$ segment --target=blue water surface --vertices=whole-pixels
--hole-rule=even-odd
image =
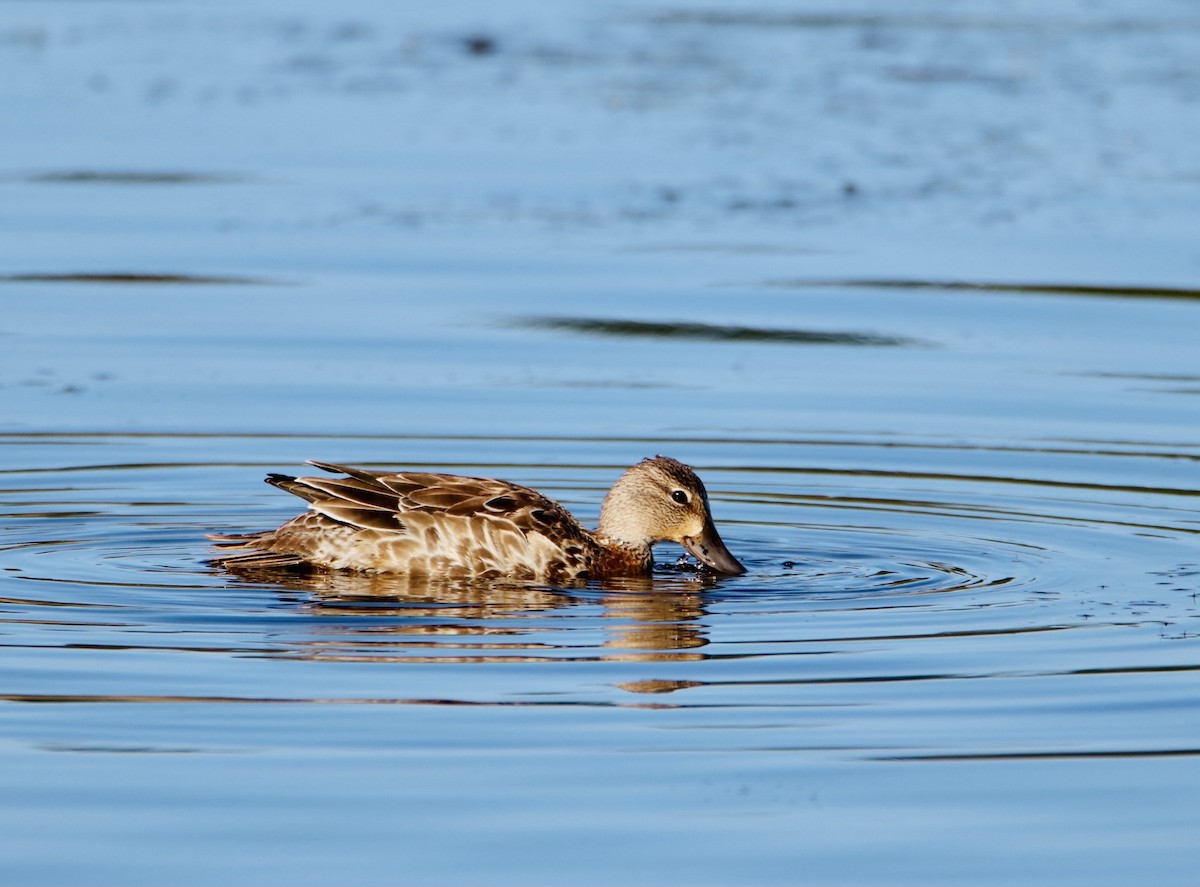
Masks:
[[[1191,2],[1095,3],[671,2],[448,4],[9,0],[0,19],[0,880],[24,884],[1015,884],[1194,884],[1200,867],[1200,607],[1200,247],[1200,17]],[[504,477],[546,491],[590,524],[623,468],[659,452],[687,461],[705,478],[722,535],[749,572],[724,580],[664,569],[648,580],[570,586],[326,574],[236,575],[213,566],[206,534],[272,528],[303,505],[260,481],[267,472],[302,472],[304,459]]]

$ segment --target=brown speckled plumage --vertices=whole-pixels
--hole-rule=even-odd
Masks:
[[[628,469],[605,498],[598,530],[588,531],[561,505],[529,488],[499,480],[418,472],[377,472],[319,462],[310,463],[342,477],[295,477],[273,474],[266,481],[309,502],[309,510],[275,530],[260,533],[211,536],[225,551],[215,561],[227,567],[311,566],[381,573],[403,573],[458,577],[507,577],[537,581],[646,575],[653,567],[651,548],[658,541],[678,541],[712,569],[730,574],[745,570],[725,548],[713,524],[703,483],[687,465],[661,455]]]

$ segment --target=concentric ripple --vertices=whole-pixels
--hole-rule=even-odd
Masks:
[[[198,632],[213,649],[248,649],[274,656],[410,661],[602,659],[710,655],[715,637],[750,646],[768,613],[772,639],[784,628],[809,639],[844,636],[844,617],[855,614],[857,636],[903,634],[888,612],[909,609],[932,621],[921,635],[1079,626],[1149,616],[1183,633],[1195,618],[1195,581],[1188,578],[1195,536],[1194,491],[1133,484],[1133,470],[1155,472],[1162,454],[1113,447],[1100,469],[1106,479],[1118,461],[1129,482],[1119,487],[1085,475],[1096,470],[1095,445],[1015,449],[888,441],[680,442],[671,447],[687,454],[707,480],[723,535],[750,569],[746,577],[716,578],[674,564],[681,551],[660,545],[658,570],[651,579],[563,587],[352,574],[228,573],[210,565],[205,532],[262,528],[284,521],[300,506],[257,483],[265,467],[231,463],[69,464],[7,472],[3,478],[5,620],[37,644],[56,641],[51,629],[103,624],[110,643],[136,650],[146,629],[186,646]],[[408,463],[427,468],[497,475],[544,489],[589,521],[621,462],[601,460],[560,469],[512,460],[502,464],[471,461],[471,445],[458,444],[464,460]],[[322,449],[368,449],[364,461],[378,465],[382,442],[321,441]],[[209,450],[261,448],[263,441],[205,440]],[[1154,569],[1175,569],[1180,583],[1165,589],[1148,578]],[[630,449],[621,443],[575,444],[581,450]],[[507,441],[504,448],[546,448],[543,442]],[[1050,453],[1059,474],[1039,477]],[[827,626],[795,623],[823,613]],[[722,623],[720,613],[739,614],[734,623]],[[430,451],[452,444],[427,440]]]

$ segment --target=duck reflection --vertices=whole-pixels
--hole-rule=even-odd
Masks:
[[[498,581],[451,579],[417,575],[254,569],[235,572],[239,584],[267,587],[316,618],[304,626],[308,636],[289,637],[280,655],[314,660],[436,663],[524,662],[577,660],[662,662],[702,660],[706,637],[704,590],[716,584],[715,576],[677,573],[550,586]],[[669,688],[629,687],[636,692],[665,692]]]
[[[665,591],[655,588],[654,579],[640,579],[623,581],[620,587],[610,587],[601,600],[607,622],[606,627],[603,658],[609,660],[634,661],[678,661],[703,659],[703,654],[694,651],[707,644],[702,619],[705,611],[700,589],[683,586]],[[635,583],[641,587],[631,588]]]

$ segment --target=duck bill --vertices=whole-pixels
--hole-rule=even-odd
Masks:
[[[746,572],[746,568],[730,553],[721,539],[711,519],[708,519],[699,535],[683,537],[681,542],[688,552],[714,571],[730,575],[739,575]]]

